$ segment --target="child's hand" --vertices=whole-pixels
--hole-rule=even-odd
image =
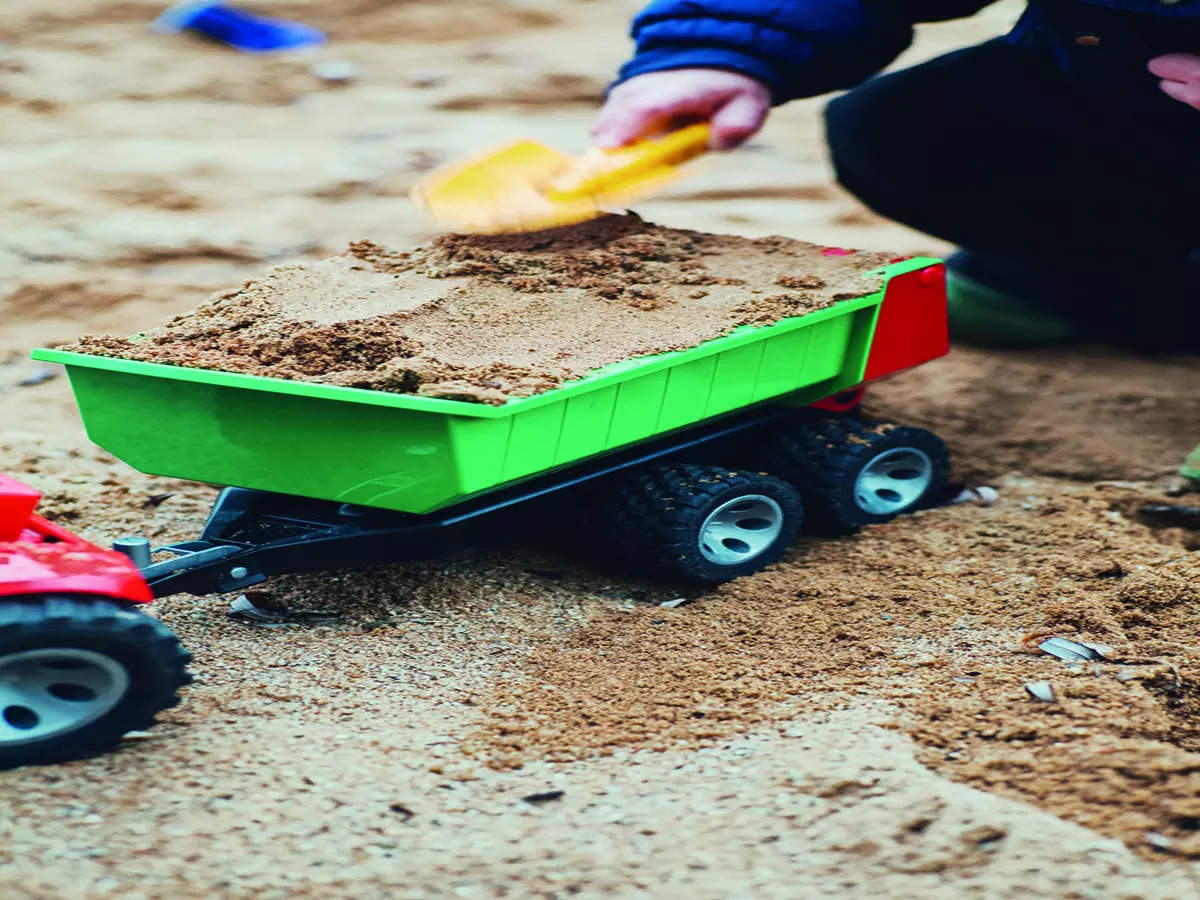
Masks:
[[[711,121],[711,144],[714,149],[730,149],[742,143],[761,128],[771,105],[770,93],[764,84],[750,77],[726,70],[702,68],[692,68],[653,72],[637,76],[615,87],[597,116],[591,132],[596,143],[602,147],[618,147],[642,137],[695,121]]]
[[[1186,54],[1169,54],[1152,59],[1148,65],[1150,72],[1162,79],[1160,86],[1163,91],[1171,97],[1200,110],[1200,55]]]

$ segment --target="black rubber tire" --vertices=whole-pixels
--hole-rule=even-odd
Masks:
[[[865,525],[885,522],[936,503],[944,491],[949,479],[950,459],[946,445],[937,435],[925,429],[879,422],[853,414],[805,417],[773,435],[761,449],[758,461],[764,470],[792,484],[804,499],[807,516],[805,530],[812,534],[830,536],[852,533]],[[859,475],[870,462],[886,451],[907,447],[922,451],[932,463],[932,473],[928,486],[921,495],[902,509],[881,516],[864,509],[855,498],[855,486]]]
[[[160,711],[178,704],[178,689],[192,682],[186,667],[191,658],[172,631],[163,623],[116,601],[95,597],[52,595],[0,598],[0,662],[8,655],[33,650],[84,650],[103,655],[123,667],[129,682],[118,702],[99,717],[76,728],[48,734],[43,740],[21,741],[0,737],[0,769],[33,764],[44,764],[92,756],[115,747],[126,732],[150,727]],[[0,709],[0,716],[7,716],[10,710]]]
[[[616,484],[606,503],[607,536],[606,552],[634,571],[661,581],[712,585],[753,573],[776,561],[799,536],[804,514],[801,498],[789,484],[768,475],[718,467],[682,464],[662,464],[642,466]],[[740,495],[761,494],[775,501],[783,513],[780,532],[767,548],[742,563],[725,565],[711,561],[702,554],[699,544],[701,526],[712,511]]]

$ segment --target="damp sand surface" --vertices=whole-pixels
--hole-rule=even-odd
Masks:
[[[148,734],[101,758],[0,773],[0,896],[17,898],[406,897],[594,897],[1183,898],[1200,896],[1197,826],[1200,532],[1142,521],[1141,504],[1198,502],[1164,493],[1181,458],[1200,438],[1200,365],[1097,348],[1004,352],[962,349],[871,389],[872,414],[934,429],[950,443],[956,478],[999,488],[998,503],[937,508],[840,540],[803,542],[769,571],[665,609],[675,589],[619,577],[567,537],[523,534],[511,545],[444,561],[282,578],[263,586],[282,607],[337,613],[325,623],[254,629],[225,618],[231,596],[161,598],[150,608],[193,650],[196,681]],[[643,3],[540,5],[483,0],[460,4],[371,0],[259,0],[255,9],[324,27],[332,42],[312,54],[242,55],[194,38],[146,34],[161,1],[13,0],[0,6],[5,241],[0,243],[0,469],[45,490],[44,514],[100,544],[138,533],[161,545],[198,536],[216,489],[136,472],[86,440],[66,376],[29,360],[27,352],[90,332],[125,335],[189,312],[211,295],[285,262],[330,258],[363,234],[400,249],[430,240],[402,199],[427,168],[517,133],[578,147],[606,82],[629,50],[623,24]],[[671,226],[942,256],[950,248],[873,215],[830,181],[818,99],[777,107],[760,140],[638,211]],[[910,62],[1003,33],[1025,5],[1005,0],[968,19],[922,27]],[[1114,657],[1076,668],[1021,647],[1025,634],[1044,630],[1113,646]],[[331,87],[308,73],[313,56],[357,62],[360,80]],[[1059,701],[1041,704],[1023,690],[1025,681],[1050,681]]]
[[[614,362],[697,346],[743,325],[765,325],[875,292],[884,283],[876,271],[895,255],[834,249],[780,237],[752,239],[655,226],[628,214],[610,215],[578,225],[527,234],[491,236],[444,235],[410,251],[396,251],[368,241],[356,242],[341,256],[277,267],[237,289],[216,294],[198,309],[132,337],[87,336],[66,349],[146,361],[495,404],[547,390]]]

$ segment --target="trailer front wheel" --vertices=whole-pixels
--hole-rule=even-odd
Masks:
[[[802,526],[803,506],[793,487],[772,476],[711,466],[670,464],[644,468],[622,484],[610,501],[614,531],[612,548],[625,563],[645,574],[668,580],[715,584],[757,571],[778,559],[796,539]]]
[[[43,596],[0,599],[0,769],[23,765],[49,763],[92,755],[114,747],[126,732],[150,727],[157,712],[177,702],[176,690],[190,681],[185,667],[190,658],[173,633],[159,621],[105,599],[64,596]]]

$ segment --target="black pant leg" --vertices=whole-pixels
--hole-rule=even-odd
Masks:
[[[1101,333],[1162,332],[1165,320],[1184,328],[1200,328],[1200,168],[1200,147],[1191,148],[1192,137],[1153,133],[1143,127],[1124,127],[1121,112],[1079,92],[1051,63],[1001,39],[874,79],[829,104],[826,114],[829,142],[840,182],[877,212],[968,249],[989,282],[1094,322]]]

